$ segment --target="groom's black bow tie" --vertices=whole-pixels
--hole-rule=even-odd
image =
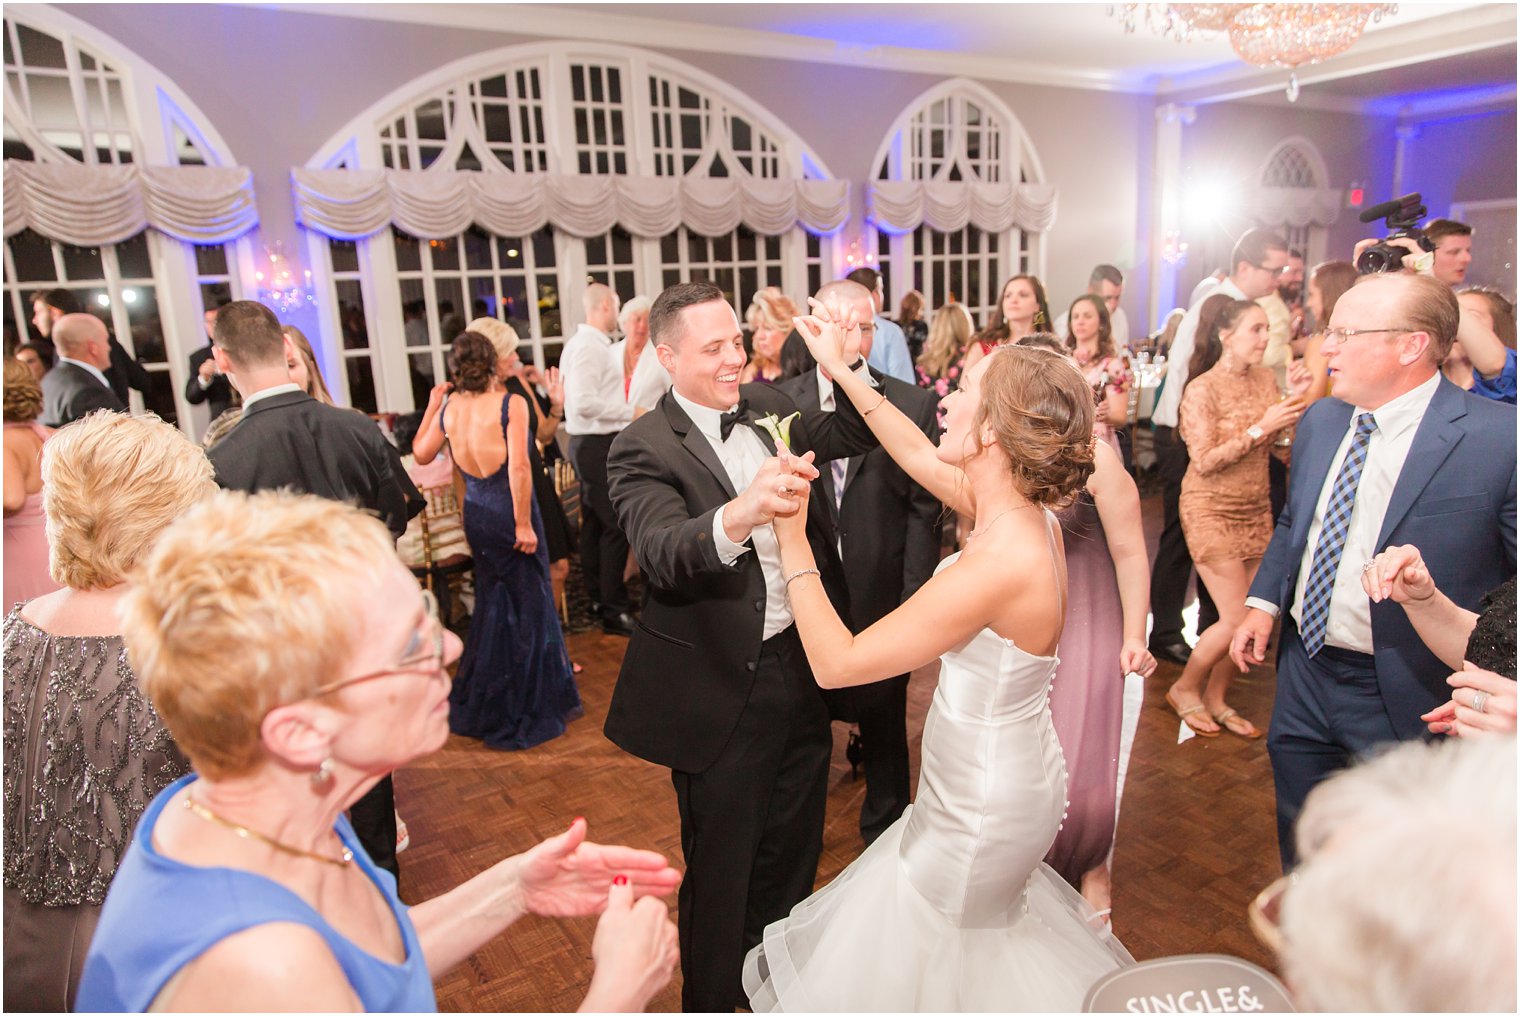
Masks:
[[[727,441],[736,423],[749,419],[747,401],[742,398],[731,412],[720,414],[720,437],[723,442]]]

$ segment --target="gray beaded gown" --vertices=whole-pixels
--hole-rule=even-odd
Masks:
[[[4,619],[4,834],[4,1008],[8,1011],[67,1011],[108,888],[140,818],[155,795],[190,769],[131,671],[121,637],[57,637],[30,624],[16,606]]]

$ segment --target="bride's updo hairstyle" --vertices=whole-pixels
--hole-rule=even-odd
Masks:
[[[475,331],[464,331],[452,343],[449,361],[450,368],[456,388],[462,392],[481,393],[486,392],[495,378],[498,361],[497,347],[485,336]]]
[[[1063,353],[1034,346],[1011,345],[996,349],[981,380],[981,400],[973,420],[973,434],[987,424],[1009,461],[1016,490],[1032,502],[1053,509],[1068,505],[1085,485],[1092,472],[1094,460],[1093,431],[1095,412],[1093,390],[1072,361]]]

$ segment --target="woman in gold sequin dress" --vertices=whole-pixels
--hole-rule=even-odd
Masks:
[[[1269,339],[1266,313],[1254,303],[1218,295],[1207,300],[1201,310],[1195,350],[1179,412],[1179,431],[1189,450],[1190,464],[1182,484],[1178,515],[1197,572],[1220,611],[1220,620],[1201,634],[1181,676],[1167,692],[1166,701],[1200,736],[1217,737],[1221,725],[1241,737],[1256,738],[1260,731],[1225,702],[1225,694],[1235,671],[1227,656],[1230,638],[1243,612],[1245,597],[1274,529],[1269,500],[1268,458],[1279,433],[1293,426],[1304,406],[1302,396],[1309,378],[1300,366],[1291,372],[1295,388],[1290,398],[1281,401],[1273,373],[1260,365]]]

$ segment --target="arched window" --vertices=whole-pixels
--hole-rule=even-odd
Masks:
[[[1311,141],[1302,137],[1291,137],[1280,142],[1267,156],[1258,177],[1257,220],[1259,224],[1276,229],[1293,249],[1304,255],[1309,266],[1324,259],[1327,241],[1326,226],[1335,219],[1339,209],[1339,192],[1327,190],[1328,174],[1323,157]]]
[[[914,181],[937,184],[1030,184],[1043,179],[1039,164],[1021,126],[1008,107],[980,85],[959,78],[934,87],[910,104],[898,119],[877,152],[875,179],[879,181]],[[955,299],[966,306],[979,326],[985,325],[997,301],[1002,281],[1015,273],[1040,271],[1042,246],[1037,235],[1016,225],[1007,229],[983,229],[971,221],[957,229],[940,230],[926,222],[896,236],[883,228],[878,216],[875,253],[886,280],[888,303],[911,287],[923,293],[929,306],[935,309]]]
[[[3,27],[5,84],[4,158],[12,161],[97,165],[229,165],[233,160],[197,111],[165,77],[108,38],[66,14],[41,6],[6,9]],[[148,409],[189,429],[190,408],[182,397],[188,354],[206,342],[200,311],[240,295],[237,243],[197,246],[148,228],[118,243],[79,248],[26,230],[7,238],[4,250],[4,322],[8,344],[34,334],[32,296],[41,290],[65,289],[105,322],[115,337],[147,370],[151,381],[146,395],[131,394],[134,410]]]
[[[830,176],[799,138],[752,100],[695,67],[634,47],[558,42],[517,46],[470,58],[404,87],[355,119],[307,164],[315,168],[461,171],[541,177],[623,177],[766,181],[825,180]],[[777,284],[798,297],[821,284],[825,240],[797,226],[777,234],[761,234],[743,225],[708,236],[680,223],[664,235],[636,236],[617,225],[602,233],[578,236],[552,222],[526,235],[497,235],[474,225],[453,237],[418,240],[393,225],[377,236],[339,242],[310,232],[312,258],[332,289],[322,337],[343,357],[348,399],[358,408],[400,410],[425,403],[428,387],[445,377],[446,352],[458,328],[477,315],[509,319],[542,364],[556,362],[561,343],[583,317],[578,299],[587,280],[606,281],[626,300],[639,293],[652,296],[673,283],[705,277],[722,287],[740,317],[759,288]],[[401,335],[400,343],[371,343],[369,335]]]

